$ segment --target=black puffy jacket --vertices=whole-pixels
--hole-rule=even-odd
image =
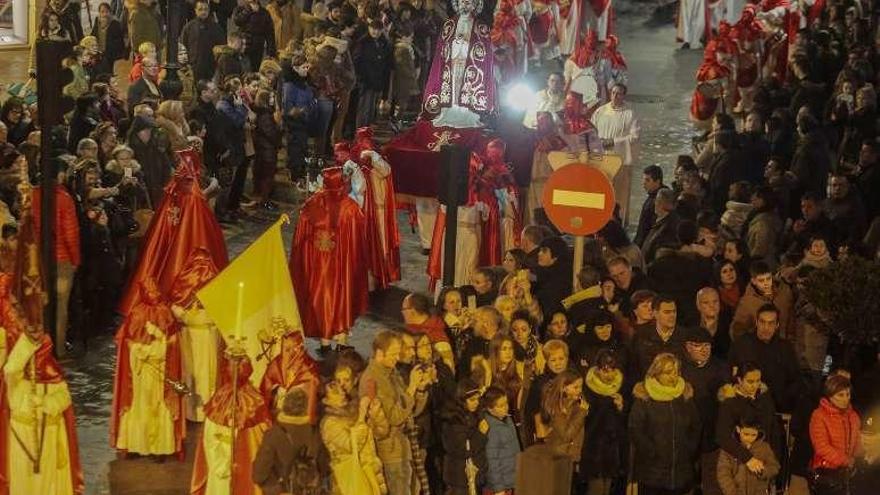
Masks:
[[[634,478],[642,485],[670,490],[688,489],[694,482],[694,467],[700,439],[700,421],[696,406],[693,400],[693,391],[690,385],[686,385],[684,393],[679,397],[670,401],[656,401],[650,398],[642,382],[635,386],[633,391],[634,401],[629,420],[629,432],[634,451]]]

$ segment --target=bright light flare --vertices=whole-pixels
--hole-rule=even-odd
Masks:
[[[505,102],[508,107],[516,111],[526,111],[535,107],[537,102],[536,97],[536,92],[527,84],[521,82],[514,84],[508,89]]]

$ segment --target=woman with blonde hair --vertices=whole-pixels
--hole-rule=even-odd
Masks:
[[[657,493],[682,494],[690,491],[694,481],[694,464],[698,451],[701,435],[699,415],[693,398],[693,388],[681,377],[679,359],[671,353],[662,353],[657,355],[646,373],[645,380],[637,384],[633,390],[634,399],[629,418],[630,439],[634,450],[634,480],[639,483],[639,493],[653,494]]]
[[[179,151],[189,148],[187,137],[189,133],[189,129],[184,110],[183,103],[179,100],[165,100],[160,103],[156,115],[156,123],[159,128],[162,129],[170,144],[173,151]]]

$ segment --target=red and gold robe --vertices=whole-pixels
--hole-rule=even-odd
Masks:
[[[348,188],[341,168],[333,167],[323,171],[324,189],[310,197],[303,205],[294,236],[289,265],[301,315],[305,335],[309,337],[327,339],[349,331],[355,319],[366,311],[368,302],[368,282],[366,266],[367,254],[364,214],[356,202],[348,196]]]
[[[127,314],[137,303],[139,295],[139,282],[149,277],[154,279],[163,294],[170,294],[176,277],[182,271],[192,252],[203,247],[210,255],[216,267],[221,271],[229,262],[223,233],[214,214],[201,191],[199,183],[201,160],[197,152],[190,150],[177,152],[180,159],[177,170],[165,190],[165,194],[154,215],[140,251],[138,265],[131,277],[127,288],[119,307],[120,314]]]
[[[183,442],[186,430],[182,399],[166,380],[180,381],[182,377],[180,345],[179,338],[179,327],[168,304],[163,298],[155,281],[148,277],[140,283],[141,292],[138,304],[132,308],[117,332],[115,338],[117,346],[117,361],[114,382],[114,392],[111,422],[111,445],[117,449],[120,444],[120,430],[126,414],[131,411],[136,392],[136,387],[144,385],[145,380],[162,380],[164,404],[170,414],[174,445],[173,452],[183,455]],[[131,356],[135,346],[139,344],[143,346],[155,344],[156,338],[148,332],[148,325],[155,326],[163,335],[165,341],[162,365],[152,368],[146,363],[141,367],[143,372],[138,380],[134,380],[131,371]],[[144,454],[156,453],[165,455],[169,452],[140,452]],[[149,429],[150,425],[142,425],[138,428]],[[161,432],[167,436],[169,432]]]

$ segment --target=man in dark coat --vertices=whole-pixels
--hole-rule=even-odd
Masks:
[[[689,326],[697,324],[698,316],[694,296],[698,290],[711,284],[712,276],[711,259],[694,252],[691,246],[697,242],[698,232],[696,224],[688,220],[684,220],[679,223],[677,230],[677,243],[669,246],[664,246],[658,249],[656,258],[648,267],[648,279],[651,290],[668,296],[676,301],[678,322]]]
[[[702,428],[700,446],[701,483],[705,493],[717,493],[720,488],[712,491],[708,488],[718,486],[715,468],[718,456],[718,446],[715,440],[715,427],[718,410],[718,392],[730,379],[730,370],[726,363],[714,356],[713,338],[706,330],[699,327],[691,327],[687,332],[685,343],[686,357],[682,362],[681,375],[694,389],[694,399],[701,421]]]
[[[642,379],[656,356],[661,353],[670,353],[676,355],[680,360],[684,358],[684,338],[683,331],[679,330],[676,324],[677,316],[676,302],[671,297],[659,296],[654,299],[652,306],[655,314],[655,324],[637,327],[635,333],[632,345],[633,351],[632,367],[633,379],[638,380]]]
[[[162,95],[158,83],[159,66],[157,61],[146,57],[142,62],[143,71],[139,79],[129,86],[127,96],[127,100],[129,112],[133,113],[135,108],[138,104],[147,102],[157,105],[161,101]]]
[[[213,52],[215,46],[223,45],[225,41],[225,35],[223,30],[210,15],[210,8],[208,0],[199,0],[195,5],[195,11],[196,17],[185,24],[180,34],[179,41],[186,49],[187,56],[193,71],[195,81],[211,79],[216,69],[216,62]]]
[[[867,228],[867,221],[864,205],[857,189],[853,187],[848,177],[841,174],[834,174],[829,177],[828,195],[824,209],[835,230],[834,238],[832,242],[838,245],[845,243],[856,244],[861,242]],[[876,194],[876,190],[871,193]]]
[[[821,194],[825,192],[829,172],[831,168],[831,158],[827,140],[826,140],[816,119],[809,114],[799,115],[797,121],[799,140],[792,161],[790,170],[796,179],[796,193],[810,192]]]
[[[744,130],[738,137],[737,141],[740,146],[745,179],[754,184],[759,184],[763,182],[764,178],[764,167],[767,163],[770,157],[770,146],[765,134],[763,118],[759,112],[751,112],[746,118]]]
[[[724,130],[715,133],[714,138],[715,150],[709,162],[708,193],[713,210],[720,215],[725,211],[730,185],[738,181],[747,179],[742,161],[742,155],[735,148],[735,131]]]
[[[188,118],[197,120],[205,124],[205,134],[203,146],[203,158],[205,165],[212,174],[216,174],[220,164],[220,158],[227,148],[221,117],[216,107],[216,103],[219,93],[216,84],[211,79],[198,81],[196,90],[197,96],[193,102],[193,106],[189,109]]]
[[[801,198],[800,205],[802,216],[794,221],[785,242],[789,252],[801,254],[808,245],[810,239],[819,236],[825,239],[830,251],[834,252],[836,248],[835,241],[835,227],[824,212],[824,200],[820,194],[806,191]]]
[[[748,362],[755,362],[762,371],[762,380],[768,385],[778,411],[784,413],[791,412],[802,389],[797,358],[791,343],[780,338],[777,334],[779,323],[779,310],[771,304],[766,304],[757,311],[755,332],[746,333],[734,341],[729,357],[730,366],[736,367]]]
[[[663,171],[658,165],[652,165],[645,168],[643,172],[643,186],[647,196],[642,206],[637,227],[634,243],[641,248],[646,238],[656,219],[656,215],[654,209],[654,202],[657,192],[661,189],[667,188],[663,183]]]
[[[133,121],[129,131],[128,142],[134,153],[134,157],[141,166],[145,185],[153,205],[159,205],[164,194],[164,188],[170,178],[173,165],[169,145],[160,132],[150,121],[143,117],[136,117]]]
[[[238,6],[233,12],[233,21],[240,29],[245,41],[245,53],[250,62],[251,70],[257,71],[264,56],[275,57],[277,52],[274,31],[274,23],[268,11],[264,9],[259,0],[248,0],[245,4]]]
[[[229,33],[227,36],[227,44],[219,47],[215,47],[213,53],[216,59],[216,71],[214,75],[214,81],[218,86],[222,86],[229,77],[240,77],[251,69],[249,59],[243,55],[244,42],[240,33]],[[258,66],[253,70],[258,70]]]
[[[368,34],[357,41],[353,51],[355,70],[358,76],[359,92],[357,115],[357,126],[359,127],[371,125],[376,117],[377,103],[383,92],[387,88],[393,62],[393,56],[391,44],[383,34],[381,21],[373,20],[368,27]]]
[[[679,220],[677,213],[675,213],[675,199],[673,191],[667,188],[657,192],[654,202],[654,210],[656,218],[649,230],[642,246],[642,252],[646,265],[651,263],[654,259],[659,248],[663,246],[675,245],[677,242],[677,231]]]
[[[878,143],[872,139],[867,139],[863,141],[860,151],[858,166],[858,175],[856,179],[856,183],[864,201],[866,210],[867,218],[872,219],[880,215],[880,198],[877,192],[880,191],[880,164],[878,164]]]

